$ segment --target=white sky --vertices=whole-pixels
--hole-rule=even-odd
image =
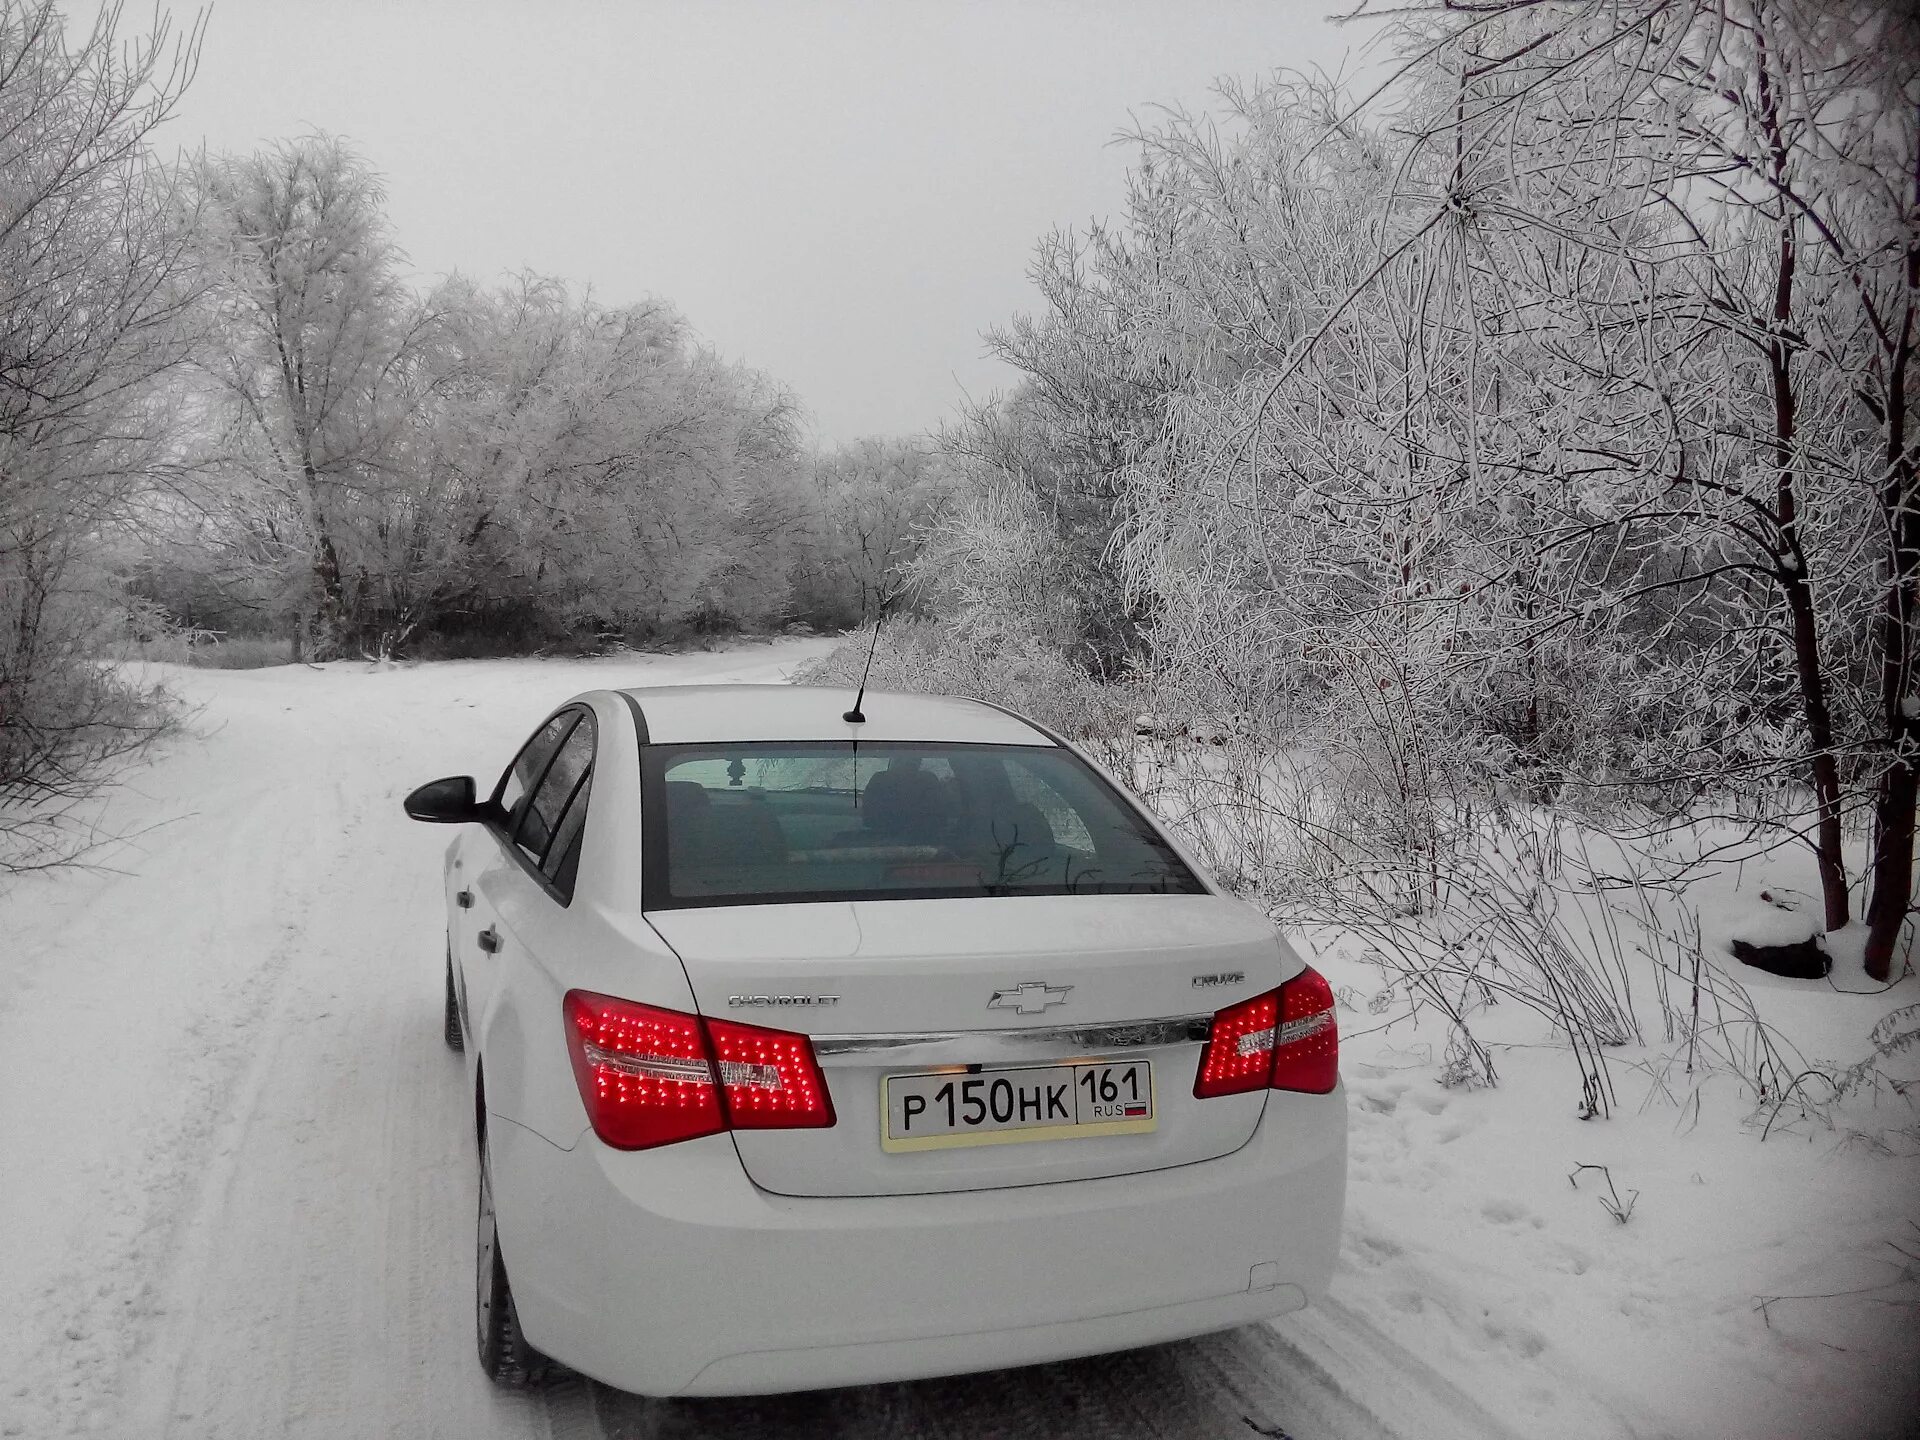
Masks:
[[[962,388],[978,396],[1010,384],[1011,372],[984,357],[980,331],[1038,303],[1025,274],[1034,241],[1048,229],[1118,212],[1128,151],[1107,143],[1133,114],[1167,101],[1205,107],[1215,76],[1342,64],[1371,31],[1324,22],[1342,0],[994,1],[696,0],[599,3],[521,0],[219,0],[211,14],[199,75],[162,144],[240,150],[313,127],[349,136],[388,178],[388,209],[399,239],[422,278],[457,269],[487,281],[522,265],[591,284],[602,301],[619,304],[650,293],[671,299],[719,352],[772,372],[801,395],[823,441],[922,430],[951,415]]]

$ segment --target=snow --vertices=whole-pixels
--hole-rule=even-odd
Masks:
[[[1917,1285],[1842,1300],[1784,1302],[1758,1313],[1760,1298],[1880,1286],[1902,1271],[1895,1243],[1920,1250],[1914,1227],[1917,1167],[1811,1129],[1776,1131],[1765,1142],[1739,1125],[1746,1108],[1710,1090],[1698,1113],[1663,1104],[1601,1122],[1575,1119],[1578,1088],[1563,1057],[1545,1051],[1504,1053],[1497,1091],[1444,1091],[1425,1051],[1359,1043],[1343,1062],[1352,1092],[1352,1187],[1345,1248],[1352,1270],[1335,1288],[1363,1315],[1450,1373],[1471,1376],[1478,1399],[1520,1434],[1586,1436],[1892,1437],[1912,1433]],[[1623,1225],[1599,1202],[1614,1193],[1632,1206]]]
[[[1524,1435],[1867,1440],[1920,1434],[1920,1120],[1911,1101],[1883,1086],[1819,1115],[1782,1074],[1764,1099],[1726,1065],[1684,1066],[1685,1045],[1664,1041],[1646,966],[1631,976],[1648,1042],[1608,1053],[1619,1104],[1610,1120],[1581,1120],[1579,1073],[1537,1017],[1510,1006],[1474,1017],[1476,1035],[1493,1050],[1501,1081],[1495,1089],[1443,1088],[1436,1079],[1443,1031],[1404,1014],[1343,1010],[1342,1070],[1351,1094],[1352,1152],[1345,1260],[1334,1293],[1359,1314],[1458,1379],[1506,1424]],[[1910,977],[1890,989],[1866,979],[1850,931],[1836,938],[1832,979],[1788,980],[1737,964],[1727,950],[1733,936],[1774,944],[1807,938],[1819,908],[1810,856],[1790,854],[1707,870],[1686,889],[1707,958],[1743,989],[1753,1014],[1725,1011],[1726,1044],[1737,1049],[1763,1026],[1790,1068],[1844,1067],[1870,1052],[1869,1031],[1887,1011],[1920,1000],[1920,982]],[[1339,992],[1358,997],[1380,989],[1380,973],[1347,935],[1296,936]],[[1806,1099],[1826,1101],[1824,1081],[1805,1079]],[[1888,1066],[1912,1091],[1914,1064]]]
[[[1497,1440],[1501,1437],[1897,1437],[1920,1411],[1920,1285],[1895,1282],[1920,1244],[1920,1174],[1910,1105],[1882,1090],[1833,1121],[1757,1105],[1734,1076],[1663,1069],[1657,1047],[1619,1053],[1615,1118],[1581,1122],[1574,1069],[1529,1015],[1492,1026],[1501,1085],[1448,1091],[1436,1082],[1443,1033],[1413,1017],[1343,1009],[1353,1168],[1343,1262],[1328,1304],[1298,1317],[1179,1346],[1005,1374],[804,1396],[663,1406],[575,1381],[530,1399],[493,1392],[470,1354],[471,1153],[460,1066],[440,1043],[439,831],[403,820],[399,797],[437,774],[492,774],[548,707],[591,685],[778,678],[832,642],[806,641],[670,657],[164,672],[192,716],[185,732],[103,803],[101,824],[127,838],[96,870],[29,877],[0,892],[0,1355],[0,1435],[36,1437],[523,1436],[1294,1436],[1298,1440]],[[1879,995],[1841,958],[1832,985],[1745,974],[1762,1014],[1810,1058],[1857,1060],[1876,1018],[1920,996],[1915,980]],[[1317,965],[1354,997],[1378,989],[1379,975],[1343,936],[1310,935]],[[1726,883],[1700,897],[1712,944],[1758,905]],[[1599,1202],[1607,1180],[1579,1164],[1604,1165],[1631,1213],[1622,1225]],[[1742,883],[1812,887],[1790,868]]]
[[[1762,889],[1749,888],[1699,904],[1703,935],[1709,945],[1723,945],[1736,938],[1759,947],[1787,946],[1802,942],[1820,933],[1822,913],[1818,899],[1782,887]]]

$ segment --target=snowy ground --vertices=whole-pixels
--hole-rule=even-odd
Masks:
[[[1003,1374],[763,1400],[656,1405],[575,1382],[534,1398],[502,1397],[483,1382],[470,1352],[471,1161],[458,1063],[441,1046],[437,834],[400,817],[400,795],[435,774],[494,771],[546,707],[592,684],[778,678],[824,645],[786,643],[725,653],[593,662],[530,661],[168,674],[198,717],[108,803],[104,826],[134,836],[100,873],[67,873],[14,884],[0,906],[0,1434],[36,1437],[667,1437],[1292,1436],[1299,1440],[1493,1440],[1509,1437],[1864,1437],[1913,1434],[1920,1405],[1920,1298],[1912,1284],[1882,1288],[1920,1243],[1920,1177],[1904,1103],[1839,1129],[1789,1122],[1762,1144],[1737,1085],[1710,1081],[1685,1112],[1628,1075],[1616,1120],[1579,1122],[1565,1057],[1515,1042],[1496,1091],[1446,1091],[1434,1081],[1435,1034],[1342,1014],[1354,1128],[1345,1260],[1328,1305],[1274,1325],[1135,1354]],[[1822,983],[1771,997],[1823,1060],[1856,1059],[1872,1020],[1917,986],[1887,996],[1841,996]],[[1566,1176],[1578,1162],[1603,1164],[1640,1198],[1623,1226]],[[1326,955],[1329,975],[1364,992],[1376,983],[1357,960]],[[1859,1293],[1755,1308],[1760,1296]]]

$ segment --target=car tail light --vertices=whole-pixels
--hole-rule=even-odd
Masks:
[[[800,1034],[710,1019],[705,1023],[719,1067],[728,1124],[733,1129],[830,1127],[836,1122],[831,1100],[808,1038]]]
[[[1276,1025],[1279,1013],[1278,992],[1269,992],[1217,1012],[1212,1021],[1209,1039],[1194,1086],[1194,1096],[1204,1098],[1264,1089],[1270,1084]]]
[[[822,1127],[834,1124],[834,1111],[809,1041],[802,1035],[718,1021],[584,991],[569,991],[564,1000],[565,1031],[575,1077],[592,1127],[601,1140],[619,1149],[653,1148],[737,1128]]]
[[[577,1083],[595,1134],[617,1149],[643,1149],[721,1132],[724,1121],[705,1042],[697,1017],[586,992],[570,991],[564,1001],[567,1040]]]
[[[1309,966],[1281,987],[1272,1085],[1275,1089],[1320,1094],[1331,1093],[1338,1080],[1338,1034],[1334,995],[1326,979]]]
[[[1257,996],[1215,1013],[1194,1086],[1195,1097],[1206,1098],[1270,1088],[1317,1094],[1331,1093],[1337,1081],[1338,1040],[1334,998],[1326,979],[1309,966],[1276,991]]]

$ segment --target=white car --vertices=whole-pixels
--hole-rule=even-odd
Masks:
[[[526,1385],[558,1362],[615,1387],[658,1397],[773,1392],[948,1374],[1106,1352],[1225,1329],[1298,1309],[1325,1290],[1337,1251],[1345,1188],[1347,1125],[1331,991],[1256,910],[1224,894],[1114,778],[1040,725],[977,701],[891,695],[781,685],[593,691],[543,721],[483,802],[468,777],[432,782],[407,798],[414,819],[466,823],[447,853],[447,1043],[465,1053],[479,1153],[477,1312],[481,1363],[497,1382]]]

